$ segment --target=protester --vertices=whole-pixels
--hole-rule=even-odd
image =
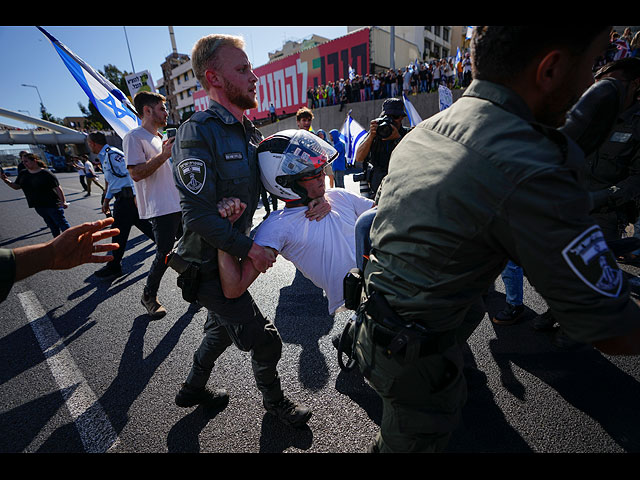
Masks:
[[[33,208],[43,219],[55,238],[70,226],[64,215],[64,211],[68,206],[64,193],[56,177],[46,168],[46,164],[36,155],[31,153],[26,153],[22,158],[22,162],[25,167],[18,175],[15,182],[11,182],[4,172],[0,170],[0,178],[10,187],[15,190],[23,190],[29,208]]]
[[[88,157],[89,156],[84,156],[84,164],[83,164],[85,176],[86,184],[87,187],[85,196],[91,196],[91,185],[94,184],[100,188],[105,193],[105,188],[97,181],[97,177],[94,166]]]
[[[169,160],[174,137],[163,141],[158,129],[167,125],[168,114],[165,105],[165,97],[154,92],[140,91],[134,98],[134,105],[141,118],[141,125],[128,132],[123,139],[123,147],[128,170],[133,181],[139,218],[150,220],[152,225],[156,248],[156,253],[149,271],[142,295],[141,302],[152,319],[162,318],[167,312],[157,299],[157,294],[163,276],[167,268],[165,258],[174,246],[175,240],[181,237],[182,230],[180,200],[173,178],[172,166]]]
[[[256,229],[254,241],[291,261],[302,273],[327,294],[329,314],[334,315],[344,304],[343,281],[348,271],[356,266],[355,249],[355,224],[359,216],[374,206],[372,201],[342,189],[325,190],[324,164],[337,157],[338,152],[327,143],[315,141],[304,132],[287,130],[275,134],[262,142],[258,150],[259,162],[266,190],[286,201],[286,207],[270,217]],[[226,297],[236,298],[243,294],[260,274],[247,259],[243,261],[219,249],[218,254],[222,287]],[[331,212],[319,222],[309,222],[305,215],[311,200],[325,198],[331,206]],[[233,219],[244,206],[239,199],[222,199],[221,217]],[[285,165],[294,158],[300,167],[293,174]],[[283,153],[288,153],[284,161]],[[282,187],[283,182],[290,187]]]
[[[340,188],[345,188],[345,184],[344,179],[346,167],[346,160],[345,153],[346,147],[344,143],[341,139],[340,133],[337,129],[333,129],[329,132],[331,137],[331,142],[338,153],[336,159],[331,163],[331,167],[335,181],[335,187]]]
[[[72,158],[72,167],[78,171],[80,184],[83,188],[83,191],[87,192],[87,186],[85,176],[84,159],[80,157],[74,156]]]

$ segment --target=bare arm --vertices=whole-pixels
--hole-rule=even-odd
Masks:
[[[15,190],[17,190],[21,189],[21,186],[15,182],[11,182],[11,180],[7,177],[5,173],[0,170],[0,178],[10,187]]]
[[[60,186],[54,187],[54,191],[58,197],[59,201],[59,205],[64,207],[65,209],[67,205],[66,203],[66,199],[63,191]]]
[[[241,261],[232,255],[218,248],[218,257],[219,271],[222,289],[226,298],[237,298],[241,296],[261,273],[255,266],[250,256]],[[232,224],[240,217],[246,208],[246,204],[242,203],[237,199],[223,199],[218,205],[219,212],[222,218],[227,218]],[[252,249],[266,250],[272,254],[274,259],[277,254],[275,250],[262,247],[254,243]]]
[[[376,133],[375,130],[377,128],[377,124],[375,122],[371,122],[371,128],[369,132],[356,151],[355,163],[357,163],[360,167],[366,159],[370,151],[371,146]]]
[[[235,257],[218,248],[218,257],[220,277],[223,293],[226,298],[238,298],[243,294],[261,273],[254,267],[253,263],[249,258],[245,259],[241,262]]]
[[[167,160],[171,157],[171,150],[175,137],[173,137],[163,142],[162,150],[159,154],[143,163],[132,165],[128,165],[127,168],[132,179],[136,182],[143,180],[151,175]]]
[[[18,247],[13,250],[16,264],[16,281],[23,279],[43,270],[66,270],[85,263],[103,263],[113,259],[112,255],[96,255],[96,253],[114,250],[118,248],[118,243],[112,243],[96,244],[101,240],[114,236],[119,233],[119,229],[101,230],[114,222],[113,217],[93,222],[89,222],[69,228],[58,236],[48,242],[30,246]]]

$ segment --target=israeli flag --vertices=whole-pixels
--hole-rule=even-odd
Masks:
[[[356,76],[355,68],[354,70],[349,64],[348,69],[349,73],[349,77],[350,81],[354,80]]]
[[[470,39],[472,38],[473,30],[474,26],[467,26],[466,37],[466,39]]]
[[[347,163],[352,166],[355,161],[355,155],[358,147],[364,139],[367,134],[367,131],[351,117],[351,111],[349,111],[346,119],[340,131],[340,138],[345,144],[346,148],[345,155]]]
[[[139,126],[141,122],[135,113],[135,109],[124,94],[120,90],[51,35],[41,27],[36,27],[48,38],[73,76],[87,95],[92,103],[117,134],[122,138],[130,130]]]
[[[409,119],[411,127],[415,127],[419,122],[423,121],[415,108],[408,99],[404,93],[403,98],[405,110],[406,114]]]
[[[461,54],[460,47],[457,47],[457,53],[455,61],[456,66],[461,60]]]

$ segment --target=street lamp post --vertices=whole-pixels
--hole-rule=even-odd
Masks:
[[[44,105],[37,86],[33,85],[23,84],[21,84],[22,86],[27,87],[35,88],[39,97],[40,101],[41,112],[44,116],[45,109]]]

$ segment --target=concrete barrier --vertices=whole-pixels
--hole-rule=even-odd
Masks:
[[[321,129],[328,133],[333,128],[340,130],[346,119],[347,114],[351,109],[351,117],[361,125],[364,129],[368,130],[370,121],[380,116],[384,99],[345,104],[341,110],[339,105],[313,109],[314,118],[313,127],[314,132]],[[423,120],[428,118],[439,111],[439,101],[438,92],[433,93],[424,93],[408,96],[409,100]],[[265,137],[282,130],[297,128],[295,116],[277,122],[259,127]],[[462,94],[465,89],[453,89],[452,94],[454,103]],[[405,120],[405,126],[409,121]]]

